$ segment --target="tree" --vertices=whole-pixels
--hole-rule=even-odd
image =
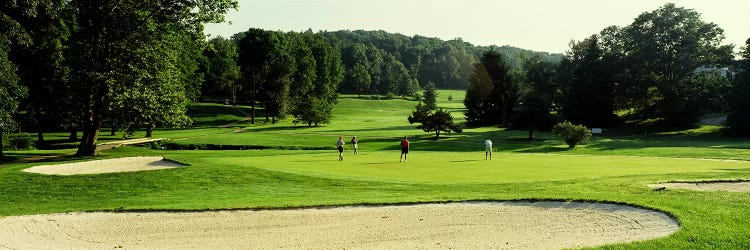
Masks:
[[[19,73],[23,76],[28,77],[32,74],[22,74],[28,71],[19,72],[17,65],[11,59],[12,50],[19,51],[26,53],[45,47],[38,42],[36,48],[33,40],[45,35],[38,32],[50,31],[45,29],[51,26],[49,19],[55,18],[62,5],[62,1],[50,1],[31,0],[27,1],[5,1],[0,4],[0,157],[3,157],[2,146],[3,134],[11,132],[18,126],[13,117],[18,110],[19,102],[26,97],[28,89],[20,83]],[[46,64],[33,66],[46,69]],[[48,37],[56,37],[54,33]],[[16,62],[21,57],[16,56]],[[40,75],[41,78],[49,75]],[[41,52],[36,55],[46,54]],[[40,36],[32,36],[36,33]],[[60,51],[56,50],[52,53]]]
[[[626,58],[630,63],[627,68],[633,78],[628,83],[636,84],[641,91],[640,96],[647,96],[644,113],[647,117],[664,119],[666,123],[673,125],[685,125],[695,122],[704,111],[700,104],[695,102],[690,93],[684,93],[683,90],[695,88],[690,79],[696,68],[706,65],[727,65],[732,59],[731,46],[720,46],[721,42],[724,38],[723,30],[713,23],[707,23],[701,20],[699,13],[694,10],[677,7],[670,3],[654,11],[641,14],[628,26],[624,28],[623,43]]]
[[[290,45],[284,33],[266,31],[258,29],[250,29],[245,32],[236,34],[234,38],[238,42],[239,56],[238,61],[246,91],[251,103],[251,123],[255,123],[255,103],[260,100],[266,109],[266,120],[271,119],[274,124],[277,117],[282,117],[286,114],[292,73],[295,72],[295,64]]]
[[[70,113],[71,105],[59,105],[59,103],[71,103],[72,95],[66,82],[68,70],[64,62],[63,48],[69,34],[65,18],[62,14],[65,3],[58,0],[47,2],[37,7],[33,16],[24,15],[24,11],[9,11],[10,16],[14,14],[28,36],[29,43],[15,43],[11,48],[10,59],[18,66],[20,81],[28,88],[28,99],[24,100],[24,104],[32,121],[36,123],[35,127],[38,137],[37,144],[44,144],[43,132],[60,128]]]
[[[210,40],[204,51],[207,58],[208,68],[205,76],[205,80],[203,85],[207,92],[213,92],[217,91],[223,94],[229,94],[232,100],[232,104],[236,106],[239,91],[241,91],[242,87],[239,80],[240,75],[239,68],[236,63],[238,58],[237,48],[237,44],[229,39],[220,36]]]
[[[82,104],[84,114],[82,118],[83,132],[77,155],[96,155],[96,144],[104,113],[107,109],[111,97],[110,90],[123,83],[112,72],[116,69],[129,67],[131,61],[143,58],[131,57],[129,53],[139,48],[151,46],[149,37],[156,35],[172,24],[198,34],[202,33],[202,22],[221,22],[224,14],[230,8],[237,8],[237,2],[232,0],[185,0],[165,2],[147,2],[131,0],[105,1],[83,0],[74,0],[69,3],[75,18],[75,28],[71,35],[71,80],[78,83],[76,91],[83,97]]]
[[[562,105],[562,115],[566,120],[592,127],[609,127],[617,123],[618,118],[614,113],[614,99],[613,74],[611,69],[604,58],[604,52],[599,43],[598,35],[593,35],[583,41],[571,43],[571,50],[567,53],[564,63],[570,65],[572,71],[569,79],[564,80],[561,88],[565,99]]]
[[[517,81],[513,78],[509,68],[505,64],[501,54],[493,50],[489,50],[484,53],[480,63],[475,64],[470,80],[464,102],[467,109],[465,113],[467,120],[471,123],[497,124],[506,122],[509,114],[520,98],[520,90]]]
[[[16,124],[13,116],[16,112],[18,108],[18,100],[26,95],[26,89],[22,86],[18,84],[19,79],[16,73],[16,68],[14,64],[12,64],[8,58],[8,50],[7,45],[0,41],[0,158],[3,156],[2,145],[3,134],[8,133],[14,130]]]
[[[419,123],[421,124],[416,127],[428,133],[433,132],[435,133],[435,140],[439,140],[440,132],[455,132],[460,133],[463,131],[460,125],[454,123],[453,119],[450,112],[446,111],[441,108],[437,110],[431,110],[425,105],[418,103],[411,115],[407,118],[410,124]]]
[[[314,98],[313,92],[315,87],[314,82],[316,75],[316,61],[311,50],[307,45],[303,37],[295,34],[288,34],[292,43],[291,45],[296,64],[295,71],[292,75],[290,94],[290,112],[295,118],[294,123],[309,122],[308,126],[312,126],[312,121],[315,120],[315,114],[312,112],[316,108],[312,105],[320,105],[319,101]]]
[[[740,53],[743,59],[738,62],[736,67],[737,71],[730,101],[731,108],[731,113],[729,114],[725,123],[730,135],[743,136],[750,136],[750,99],[746,98],[750,95],[750,38],[748,38],[743,49]]]
[[[435,88],[435,85],[430,82],[426,84],[424,88],[423,95],[424,104],[427,108],[428,109],[433,110],[437,108],[437,100],[438,92]]]
[[[579,144],[587,144],[592,136],[591,131],[586,127],[582,125],[576,125],[568,121],[564,121],[555,125],[553,128],[552,133],[557,136],[564,140],[567,145],[572,149]]]
[[[546,130],[550,129],[552,125],[551,108],[555,94],[558,90],[554,79],[557,69],[554,63],[546,61],[542,61],[540,57],[534,57],[525,63],[524,67],[526,71],[523,78],[525,80],[527,89],[524,93],[522,99],[523,105],[519,115],[516,120],[514,126],[528,129],[528,139],[533,140],[533,130]]]
[[[334,107],[337,102],[338,94],[338,90],[344,78],[344,69],[339,51],[321,36],[308,34],[305,38],[312,50],[313,56],[316,62],[316,76],[313,82],[314,88],[311,94],[311,105],[302,105],[302,107],[311,107],[309,114],[309,118],[301,119],[303,121],[316,126],[329,122]]]
[[[358,94],[359,95],[371,93],[373,80],[370,71],[370,64],[367,57],[367,49],[365,45],[360,43],[355,43],[343,49],[341,53],[342,60],[346,73],[344,82],[341,88],[344,91]]]
[[[362,64],[356,64],[349,72],[347,75],[347,81],[352,87],[358,95],[366,94],[370,92],[372,81],[370,74],[367,70],[366,65]]]
[[[464,103],[466,109],[464,113],[466,119],[469,124],[479,124],[487,122],[487,118],[489,115],[489,106],[491,105],[487,100],[489,95],[493,88],[491,79],[485,67],[480,63],[475,63],[472,73],[470,77],[465,96]]]
[[[263,64],[267,71],[267,78],[263,79],[263,84],[261,88],[263,92],[262,96],[265,109],[266,121],[270,116],[272,124],[275,124],[277,118],[282,118],[287,114],[289,105],[289,95],[291,80],[291,75],[295,70],[294,57],[291,56],[291,50],[289,42],[283,34],[279,32],[273,32],[270,37],[273,48],[270,52],[268,60]]]
[[[153,41],[148,42],[153,46],[141,47],[131,51],[128,56],[134,58],[131,63],[132,67],[114,69],[114,79],[124,84],[111,85],[109,109],[112,114],[112,119],[118,121],[128,136],[138,128],[146,128],[146,137],[152,137],[153,129],[157,127],[182,127],[190,124],[191,120],[185,113],[189,99],[186,93],[188,78],[192,77],[192,72],[183,72],[179,65],[186,62],[181,60],[180,55],[184,53],[181,49],[190,47],[190,43],[195,42],[185,31],[176,28],[168,29],[150,37]]]

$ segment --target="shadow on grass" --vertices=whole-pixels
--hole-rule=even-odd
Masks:
[[[451,162],[457,162],[455,163],[462,162],[475,162],[479,160],[455,160],[453,161],[448,161]]]

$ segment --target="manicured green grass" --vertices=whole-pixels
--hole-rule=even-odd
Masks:
[[[460,168],[439,161],[437,152],[414,152],[408,164],[395,162],[396,151],[379,153],[365,152],[356,159],[349,156],[343,161],[336,161],[334,152],[260,150],[256,151],[207,151],[162,151],[133,148],[119,148],[104,153],[104,157],[166,154],[168,158],[192,164],[184,168],[155,171],[75,176],[49,176],[18,171],[33,164],[15,164],[0,168],[0,205],[0,214],[7,215],[99,210],[195,210],[210,209],[279,207],[443,201],[536,199],[605,201],[625,203],[663,210],[677,217],[683,227],[675,234],[665,238],[616,246],[617,248],[644,249],[722,248],[743,249],[750,246],[746,224],[750,219],[750,196],[744,193],[716,192],[702,192],[679,190],[654,191],[644,184],[668,180],[723,179],[750,179],[750,170],[745,162],[704,161],[687,159],[608,157],[604,156],[587,163],[586,159],[595,157],[518,154],[500,154],[492,162],[481,160],[477,167],[465,162]],[[454,153],[450,156],[468,160],[480,158],[479,153]],[[500,166],[503,161],[527,162],[531,164]],[[566,162],[545,167],[543,163]],[[688,171],[680,171],[680,164],[686,166]],[[635,166],[619,165],[632,162]]]
[[[651,157],[599,156],[554,155],[495,153],[492,160],[485,160],[484,152],[411,152],[408,162],[399,162],[399,151],[361,151],[356,157],[345,151],[345,161],[337,161],[337,152],[306,152],[290,155],[283,155],[236,157],[219,156],[206,158],[207,161],[241,167],[248,166],[289,173],[339,179],[349,179],[371,181],[435,183],[494,183],[527,182],[596,178],[602,177],[653,174],[666,174],[733,171],[750,169],[750,162],[742,161],[705,160]]]
[[[74,176],[50,176],[21,172],[23,168],[49,163],[6,163],[0,166],[0,216],[76,211],[121,210],[184,210],[303,207],[309,206],[479,200],[576,200],[618,202],[662,210],[674,215],[681,224],[681,230],[666,238],[606,247],[620,249],[750,249],[750,196],[746,193],[706,192],[672,189],[655,191],[645,184],[675,180],[750,179],[750,140],[721,137],[716,126],[707,126],[675,131],[612,129],[594,137],[591,143],[570,150],[562,141],[547,133],[534,132],[534,141],[525,140],[527,131],[511,131],[494,127],[468,128],[459,134],[448,134],[435,141],[431,135],[416,129],[405,120],[416,102],[404,100],[372,100],[351,95],[341,95],[330,124],[309,128],[291,123],[290,118],[273,125],[259,118],[257,123],[241,122],[243,114],[233,107],[216,104],[195,104],[190,111],[196,122],[191,129],[158,129],[153,136],[170,138],[172,143],[193,144],[332,147],[340,134],[347,140],[354,135],[360,138],[360,155],[352,156],[349,147],[345,153],[345,161],[338,161],[336,152],[315,150],[175,151],[125,147],[103,152],[96,158],[153,155],[161,155],[190,165],[183,168],[155,171]],[[456,120],[462,121],[463,91],[439,90],[439,106],[450,110]],[[409,136],[413,142],[408,163],[398,163],[399,138]],[[48,151],[39,150],[5,152],[16,158],[75,151],[68,149]],[[485,161],[482,141],[487,138],[493,139],[496,152],[492,161]],[[118,140],[122,134],[111,136],[104,129],[101,141]],[[87,157],[51,160],[55,163],[92,159]],[[68,134],[54,132],[48,137],[62,141]],[[724,161],[720,159],[735,159],[740,161]]]

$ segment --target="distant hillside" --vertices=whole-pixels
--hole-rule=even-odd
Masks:
[[[547,61],[559,62],[565,55],[543,52],[539,52],[508,46],[476,46],[459,38],[447,41],[436,38],[427,37],[416,35],[411,37],[397,33],[391,33],[384,31],[343,30],[339,31],[324,31],[317,33],[330,39],[342,52],[343,59],[346,69],[352,69],[356,63],[365,61],[371,70],[370,74],[377,73],[377,65],[385,57],[392,57],[399,61],[409,72],[412,77],[418,80],[421,86],[430,82],[434,83],[438,88],[464,89],[468,82],[472,64],[487,50],[493,49],[502,53],[507,64],[513,69],[522,69],[524,62],[533,57],[540,57]],[[344,84],[343,88],[352,87]],[[355,89],[349,89],[351,93]]]

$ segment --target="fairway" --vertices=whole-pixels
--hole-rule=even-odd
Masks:
[[[408,161],[401,164],[398,160],[399,152],[383,150],[374,152],[361,151],[358,155],[352,156],[349,151],[345,151],[345,161],[338,161],[335,152],[301,152],[294,154],[267,156],[237,157],[208,157],[205,161],[242,167],[247,166],[281,172],[338,179],[348,179],[372,181],[442,183],[499,183],[545,181],[652,174],[716,172],[750,169],[750,162],[721,160],[648,157],[560,155],[548,154],[521,154],[495,153],[493,160],[484,160],[484,152],[411,152]]]

